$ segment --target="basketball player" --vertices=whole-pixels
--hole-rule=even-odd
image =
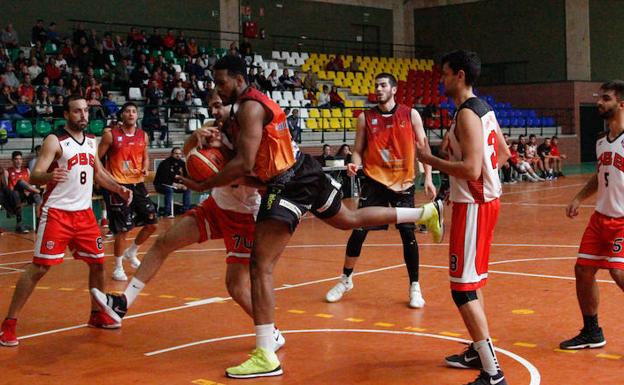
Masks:
[[[415,184],[415,141],[422,141],[426,138],[421,118],[416,110],[396,103],[397,82],[395,77],[388,73],[379,73],[375,79],[375,90],[377,98],[377,106],[366,111],[358,116],[354,150],[352,154],[352,163],[347,164],[347,174],[354,177],[361,164],[365,175],[358,204],[359,208],[371,206],[414,207]],[[425,304],[419,283],[419,252],[414,232],[415,228],[414,223],[397,224],[403,245],[403,254],[409,278],[409,306],[413,308],[422,308]],[[347,244],[342,276],[339,282],[326,293],[327,302],[338,302],[345,293],[353,288],[352,273],[369,230],[388,230],[388,225],[381,226],[361,228],[353,230]],[[425,193],[431,200],[436,194],[436,189],[432,182],[431,167],[426,164],[424,181]]]
[[[247,84],[245,62],[238,57],[228,55],[218,60],[214,67],[217,89],[224,103],[233,105],[230,123],[236,154],[215,177],[200,183],[184,178],[178,178],[189,187],[197,191],[231,184],[241,177],[254,176],[267,186],[267,191],[262,197],[255,230],[250,269],[253,312],[256,329],[256,346],[249,359],[239,366],[226,369],[226,375],[235,378],[248,378],[281,375],[283,372],[279,360],[273,351],[274,309],[274,296],[272,282],[272,271],[303,215],[309,211],[334,227],[341,229],[350,229],[366,226],[414,222],[425,223],[432,232],[441,233],[441,208],[434,202],[419,208],[369,207],[357,210],[351,210],[341,205],[340,194],[340,184],[325,175],[319,163],[309,155],[300,153],[293,144],[287,124],[285,114],[277,104],[262,93]]]
[[[595,276],[599,269],[608,269],[611,276],[619,287],[624,291],[624,81],[616,80],[602,84],[600,90],[600,98],[597,103],[600,116],[606,121],[609,130],[607,135],[597,140],[596,149],[598,164],[597,172],[576,195],[567,208],[567,216],[573,218],[577,216],[580,203],[597,192],[596,208],[583,235],[575,268],[577,296],[583,318],[583,327],[578,335],[559,344],[561,349],[599,348],[605,345],[606,341],[598,322],[599,291]]]
[[[442,58],[442,78],[446,95],[452,98],[458,107],[449,132],[448,161],[432,156],[427,146],[418,142],[417,146],[420,160],[450,176],[450,200],[453,204],[452,222],[450,240],[450,264],[449,268],[452,297],[474,342],[464,354],[447,357],[446,362],[449,366],[465,368],[476,367],[481,369],[480,375],[470,384],[505,385],[506,381],[498,363],[490,337],[487,321],[483,306],[481,288],[485,285],[488,275],[488,262],[493,234],[499,211],[501,188],[498,172],[499,165],[507,161],[510,153],[490,105],[474,96],[473,86],[480,73],[481,63],[476,53],[459,50],[448,54]]]
[[[210,197],[198,207],[190,211],[164,233],[159,236],[147,252],[140,266],[122,295],[105,294],[97,289],[92,289],[92,295],[102,310],[119,323],[128,309],[145,286],[156,274],[171,252],[195,243],[201,243],[209,239],[224,239],[227,256],[226,285],[228,292],[247,314],[251,317],[252,311],[249,276],[249,263],[256,217],[260,203],[260,196],[256,188],[239,185],[212,188]],[[220,131],[202,127],[195,131],[186,141],[183,150],[186,154],[200,143],[210,143],[212,147],[228,146],[232,149],[228,140],[220,135]],[[220,126],[227,122],[231,106],[224,106],[218,94],[214,90],[208,100],[211,112]],[[285,344],[285,340],[279,330],[274,329],[275,351]]]
[[[100,156],[107,158],[106,165],[114,179],[119,183],[133,191],[134,199],[130,206],[124,205],[121,199],[114,194],[104,194],[110,229],[114,236],[114,244],[115,268],[112,275],[113,279],[119,281],[128,281],[122,263],[124,259],[128,260],[133,268],[138,268],[140,264],[137,254],[138,248],[155,232],[157,220],[155,204],[151,201],[143,180],[148,173],[149,166],[148,145],[149,141],[147,133],[137,127],[138,114],[136,104],[127,101],[121,108],[121,124],[104,131],[98,149]],[[124,250],[126,234],[136,226],[143,226],[131,246]]]
[[[103,290],[104,274],[103,264],[104,254],[101,234],[91,207],[92,187],[94,181],[103,187],[119,195],[125,202],[130,203],[132,198],[132,192],[114,181],[100,163],[96,150],[97,146],[95,137],[84,132],[88,124],[88,105],[83,97],[73,95],[66,99],[64,105],[64,117],[67,121],[65,128],[47,136],[43,143],[41,154],[36,163],[29,182],[38,185],[47,184],[35,244],[33,262],[26,267],[16,286],[7,317],[2,324],[0,332],[0,344],[4,346],[15,346],[19,344],[16,334],[17,317],[40,279],[47,273],[51,266],[62,263],[65,251],[68,246],[73,253],[74,258],[85,261],[89,267],[89,287]],[[97,305],[92,301],[92,312],[88,323],[90,327],[107,328],[118,328],[120,325],[98,309]]]

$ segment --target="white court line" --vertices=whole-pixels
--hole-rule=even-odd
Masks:
[[[547,191],[572,187],[584,186],[585,184],[586,183],[582,183],[578,184],[572,184],[561,186],[552,187],[536,189],[523,190],[521,191],[505,192],[503,193],[503,197],[508,195],[523,194],[537,192]]]
[[[0,267],[0,269],[8,270],[12,271],[23,272],[24,270],[25,269],[20,269],[5,267]]]
[[[566,207],[569,205],[567,204],[558,204],[538,203],[534,203],[512,202],[501,202],[502,205],[510,205],[527,206],[548,207]],[[594,208],[597,206],[593,205],[581,205],[578,207],[585,208]]]
[[[507,260],[491,262],[490,261],[489,266],[509,263],[522,262],[536,261],[553,260],[562,260],[573,259],[577,259],[577,257],[547,257],[545,258],[537,258],[515,259]]]
[[[464,339],[440,335],[415,332],[399,331],[385,330],[363,329],[305,329],[301,330],[279,330],[284,334],[307,333],[359,333],[382,334],[407,335],[440,339],[468,344],[472,342]],[[541,376],[537,368],[526,359],[516,354],[501,348],[495,347],[496,351],[505,355],[516,361],[526,368],[530,375],[530,380],[529,385],[539,385],[541,382]],[[217,342],[235,339],[251,337],[256,334],[244,334],[238,335],[215,338],[186,344],[151,352],[145,353],[144,356],[152,356],[202,344]]]

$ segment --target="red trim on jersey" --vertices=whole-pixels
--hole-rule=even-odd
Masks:
[[[484,195],[483,174],[476,180],[467,180],[467,185],[472,196],[476,203],[484,203],[485,201]]]

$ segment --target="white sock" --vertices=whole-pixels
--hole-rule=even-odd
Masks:
[[[123,256],[115,256],[116,267],[119,267],[123,269],[123,265],[122,260],[123,262]]]
[[[421,218],[424,211],[423,208],[409,208],[397,207],[396,209],[395,207],[397,220],[396,222],[397,224],[406,223],[410,223],[417,222]]]
[[[124,292],[127,302],[127,307],[129,307],[135,300],[138,295],[143,289],[145,287],[145,283],[134,277],[133,277]]]
[[[138,251],[139,246],[135,243],[133,242],[129,248],[125,251],[129,252],[127,253],[133,255]]]
[[[269,324],[259,325],[255,325],[256,337],[256,348],[263,348],[273,352],[274,346],[274,341],[273,337],[274,323]]]
[[[496,375],[500,367],[498,362],[496,356],[493,345],[490,338],[479,341],[474,342],[473,345],[474,348],[478,353],[482,363],[484,371],[491,375]]]

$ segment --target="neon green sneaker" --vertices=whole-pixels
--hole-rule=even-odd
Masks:
[[[256,348],[250,353],[250,358],[238,366],[232,367],[226,369],[226,376],[230,378],[236,378],[240,379],[260,377],[278,376],[283,374],[283,371],[280,365],[280,362],[274,352],[263,348]]]
[[[418,223],[421,224],[425,224],[427,228],[431,233],[433,237],[433,241],[436,243],[441,243],[444,235],[444,223],[443,208],[444,206],[442,200],[437,200],[433,202],[428,203],[423,206],[423,213]]]

